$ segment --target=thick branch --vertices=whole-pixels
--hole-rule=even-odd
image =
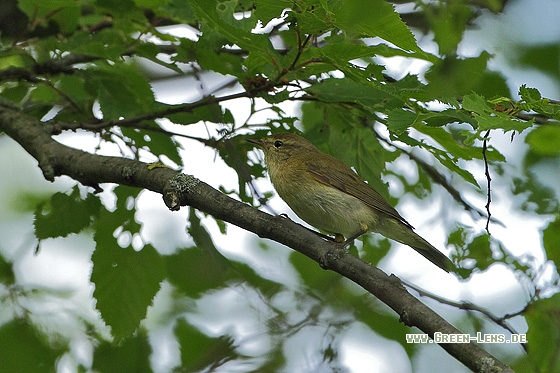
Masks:
[[[14,109],[0,106],[0,129],[19,143],[37,160],[46,178],[52,181],[56,176],[67,175],[87,185],[91,185],[97,188],[99,183],[110,182],[148,189],[166,195],[167,201],[172,200],[183,205],[187,204],[223,220],[255,233],[261,237],[268,238],[289,246],[319,263],[355,282],[385,303],[399,314],[401,321],[407,325],[417,327],[432,338],[435,332],[451,334],[461,334],[458,330],[413,296],[402,286],[400,280],[394,275],[388,276],[383,272],[358,258],[351,255],[335,258],[327,254],[336,247],[333,243],[325,240],[301,226],[285,218],[272,216],[231,198],[192,177],[184,175],[181,177],[191,183],[184,193],[175,193],[182,187],[177,185],[177,173],[171,169],[158,168],[150,170],[146,164],[134,160],[92,154],[68,147],[53,140],[50,135],[52,129],[47,125]],[[442,348],[471,369],[478,372],[511,372],[512,370],[475,344],[441,344]]]

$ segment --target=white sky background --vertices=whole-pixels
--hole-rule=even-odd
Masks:
[[[90,300],[94,287],[88,282],[91,269],[90,257],[94,247],[92,239],[86,234],[72,235],[65,239],[42,241],[40,253],[34,256],[33,219],[30,213],[18,211],[18,198],[24,190],[32,193],[68,190],[73,183],[68,178],[59,178],[53,185],[44,180],[34,160],[9,138],[3,136],[0,140],[0,223],[0,249],[7,259],[14,262],[18,281],[24,288],[41,288],[56,289],[69,294],[64,302],[54,299],[49,304],[43,299],[29,306],[36,311],[38,319],[43,320],[55,330],[60,326],[55,323],[68,322],[72,317],[58,318],[59,314],[70,313],[69,309],[80,309],[84,319],[101,324]],[[560,39],[560,3],[556,0],[522,0],[510,2],[504,15],[485,14],[477,20],[480,30],[468,31],[460,51],[465,55],[477,55],[482,48],[496,55],[491,66],[507,76],[513,92],[522,84],[538,88],[545,97],[560,99],[560,91],[548,78],[539,73],[510,66],[502,55],[511,43],[527,43],[540,44]],[[442,271],[437,270],[408,247],[399,247],[381,262],[382,269],[439,295],[454,300],[468,300],[497,314],[522,308],[526,301],[526,292],[511,273],[498,266],[464,284]],[[287,261],[291,250],[268,241],[271,250],[265,251],[257,247],[258,237],[230,225],[227,236],[221,235],[210,218],[205,220],[217,246],[229,258],[247,262],[264,277],[286,284],[289,288],[298,286],[297,273]],[[253,317],[255,304],[247,304],[244,289],[238,293],[218,294],[201,302],[187,320],[197,325],[214,324],[214,329],[202,329],[214,336],[228,330],[243,338],[255,338],[245,353],[258,355],[267,344],[266,335],[255,336],[255,330],[259,330],[258,320]],[[384,341],[364,325],[355,323],[345,331],[341,351],[342,361],[354,372],[388,371],[405,373],[413,371],[403,349],[392,341]],[[540,231],[548,222],[512,209],[514,203],[501,195],[509,196],[509,186],[494,184],[492,213],[508,227],[491,226],[491,233],[517,256],[529,250],[542,260]],[[156,193],[144,192],[138,203],[138,220],[144,223],[143,235],[162,253],[171,253],[178,247],[188,246],[193,243],[184,231],[187,209],[171,214]],[[212,150],[192,141],[188,141],[182,154],[186,160],[184,172],[192,174],[215,187],[238,188],[235,174]],[[155,350],[153,361],[158,372],[165,372],[179,361],[177,346],[162,342],[173,330],[157,324],[167,305],[164,288],[156,301],[156,307],[150,311],[147,325],[157,329],[152,336]],[[439,200],[437,195],[430,200],[433,206],[420,214],[415,204],[403,202],[397,208],[417,229],[418,233],[439,248],[443,248],[444,236],[441,229],[434,225],[434,216],[442,212],[450,200]],[[194,100],[191,79],[154,82],[154,89],[159,100],[175,103]],[[426,345],[415,363],[419,372],[439,371],[443,367],[460,367],[450,356],[441,360],[442,353],[438,346]],[[510,135],[502,135],[494,131],[491,142],[508,158],[507,168],[516,169],[523,155],[523,135],[517,136],[513,144],[509,143]],[[306,366],[305,345],[312,331],[292,337],[284,351],[303,365],[286,367],[293,373]],[[75,324],[72,328],[75,339],[72,347],[78,361],[86,365],[91,362],[91,349],[81,326]],[[462,314],[458,311],[423,298],[421,299],[451,322]],[[75,144],[79,138],[90,151],[94,145],[86,145],[90,135],[68,134],[59,137],[62,142]],[[240,103],[224,103],[241,123],[248,114]],[[275,211],[289,213],[293,220],[299,220],[278,197],[271,202]],[[189,134],[207,138],[206,126],[196,125],[187,127]],[[220,309],[215,307],[219,296],[229,296],[232,308]],[[484,220],[472,221],[466,213],[456,218],[462,222],[484,228]],[[224,315],[233,309],[235,315],[247,315],[244,319],[236,318],[230,323],[216,324],[215,320],[228,321]],[[72,372],[73,358],[67,356],[58,369],[62,372]],[[208,92],[221,83],[209,75],[204,85]],[[479,196],[469,195],[470,201],[482,209],[486,201]],[[558,194],[558,175],[548,175],[549,179],[542,181],[555,187]],[[526,332],[526,324],[520,318],[511,323],[520,332]],[[263,179],[256,182],[261,191],[272,190],[268,180]],[[0,325],[14,315],[8,310],[0,310]],[[481,185],[485,185],[483,169],[472,169]],[[514,353],[520,351],[516,346],[494,346]],[[380,349],[389,345],[396,348],[391,355]],[[399,71],[404,65],[397,63],[388,67]],[[278,304],[294,304],[292,298]],[[488,332],[502,333],[502,329],[494,328]],[[105,153],[115,151],[107,146]]]

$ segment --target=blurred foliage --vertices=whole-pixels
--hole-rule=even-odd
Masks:
[[[529,345],[529,355],[532,359],[521,359],[513,368],[519,371],[527,371],[552,372],[560,370],[560,316],[558,310],[560,302],[560,295],[558,293],[549,298],[540,299],[529,306],[525,313],[529,328],[527,334],[528,341],[541,341]]]
[[[244,187],[252,178],[264,175],[263,165],[246,155],[252,147],[244,141],[248,132],[260,137],[269,132],[299,129],[321,149],[345,161],[394,205],[405,195],[425,200],[442,188],[471,213],[475,210],[460,199],[463,190],[485,196],[484,186],[466,162],[473,161],[501,175],[508,159],[491,143],[490,131],[508,132],[513,138],[528,131],[523,169],[509,179],[512,194],[525,197],[515,208],[553,219],[541,232],[547,264],[536,268],[534,258],[514,257],[503,244],[487,233],[461,223],[445,225],[453,259],[462,266],[458,275],[465,279],[500,262],[529,284],[527,307],[520,313],[528,322],[528,353],[512,362],[522,371],[549,372],[559,370],[558,231],[558,196],[535,175],[543,164],[557,173],[560,156],[560,105],[531,87],[521,86],[514,96],[502,74],[489,68],[490,53],[466,57],[458,54],[458,45],[482,11],[502,12],[506,0],[416,1],[225,0],[221,1],[191,0],[0,0],[0,103],[18,107],[27,115],[57,123],[61,130],[82,130],[97,133],[101,142],[119,145],[122,153],[138,158],[143,154],[182,167],[178,137],[159,119],[166,118],[181,129],[196,123],[216,124],[217,136],[210,138],[185,137],[211,147],[238,174],[238,190],[223,190],[245,202],[266,205],[269,193],[256,198]],[[194,244],[163,256],[143,238],[142,225],[136,218],[139,191],[120,186],[114,189],[116,208],[106,207],[99,197],[77,186],[70,191],[54,193],[48,198],[27,196],[22,204],[33,200],[35,236],[39,241],[92,231],[96,247],[92,257],[91,281],[95,286],[92,302],[111,332],[109,338],[77,312],[65,315],[80,320],[93,349],[91,365],[84,359],[73,359],[77,371],[152,372],[154,348],[146,318],[163,286],[173,288],[169,307],[157,321],[169,327],[181,354],[175,371],[226,371],[236,363],[250,371],[281,371],[291,365],[285,350],[294,339],[307,337],[309,371],[344,371],[339,338],[353,325],[366,325],[374,336],[399,343],[413,361],[419,347],[404,342],[409,329],[381,304],[335,273],[327,272],[295,252],[288,258],[299,285],[284,285],[270,279],[260,267],[222,256],[198,211],[190,209],[186,231]],[[29,372],[54,371],[61,356],[72,355],[71,342],[41,326],[24,300],[34,294],[57,296],[48,289],[19,289],[13,264],[0,256],[0,306],[14,315],[3,318],[0,327],[0,366],[7,371]],[[145,61],[157,64],[171,77],[193,76],[197,79],[208,70],[223,75],[229,83],[197,100],[178,105],[159,102],[153,91]],[[190,318],[203,300],[214,297],[224,310],[240,297],[248,304],[242,313],[258,322],[260,329],[251,334],[260,348],[248,348],[236,330],[204,326]],[[515,63],[548,74],[552,80],[560,80],[558,43],[518,47]],[[354,252],[375,266],[391,249],[388,239],[368,236]],[[385,64],[394,59],[420,61],[429,67],[422,75],[388,76]],[[220,103],[243,97],[251,116],[242,122]],[[428,161],[407,163],[414,178],[390,166],[407,156],[414,161],[415,151]],[[438,47],[438,54],[429,53],[418,45],[419,36],[432,38]],[[179,36],[160,26],[182,25],[194,36]],[[481,321],[470,313],[462,322],[481,331]],[[301,117],[283,111],[285,104],[298,103]],[[390,195],[386,179],[394,180],[402,195]],[[542,286],[542,275],[554,267],[550,281]],[[223,89],[230,86],[242,93],[227,95]],[[217,222],[223,235],[227,225]],[[414,9],[398,14],[397,9]]]

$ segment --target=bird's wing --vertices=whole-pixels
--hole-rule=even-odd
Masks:
[[[319,163],[311,161],[306,162],[308,172],[318,181],[328,186],[331,186],[341,191],[359,199],[375,210],[383,213],[401,222],[412,229],[413,228],[380,194],[367,184],[349,167],[344,163],[337,159],[329,156],[331,160],[330,164],[335,163],[339,164],[337,172],[332,172],[332,167],[325,166],[325,162]]]

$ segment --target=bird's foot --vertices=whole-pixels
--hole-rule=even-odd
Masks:
[[[323,269],[329,269],[331,263],[341,258],[349,252],[348,246],[353,243],[354,239],[358,237],[367,232],[367,226],[363,225],[365,226],[360,226],[360,230],[356,233],[345,240],[342,234],[336,233],[334,240],[334,247],[321,256],[319,263]]]
[[[320,266],[324,269],[330,269],[332,262],[337,260],[348,254],[349,251],[346,246],[347,246],[346,241],[342,242],[338,242],[334,243],[334,247],[326,251],[320,258],[319,262]]]

